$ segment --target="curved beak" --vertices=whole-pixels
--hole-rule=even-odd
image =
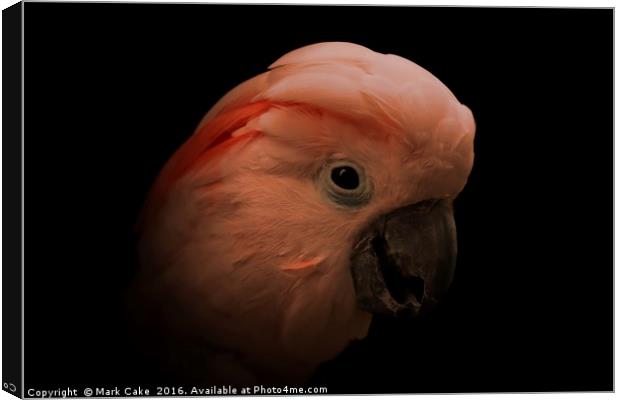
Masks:
[[[358,307],[369,312],[402,316],[415,316],[422,310],[434,305],[451,284],[454,273],[456,258],[456,231],[453,216],[451,200],[429,200],[401,208],[380,217],[376,220],[363,232],[354,248],[351,267]]]

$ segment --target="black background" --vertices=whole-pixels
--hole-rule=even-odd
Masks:
[[[612,42],[613,17],[612,10],[265,6],[58,4],[25,3],[25,356],[26,388],[133,383],[166,383],[132,354],[121,313],[122,293],[134,271],[132,227],[146,192],[162,164],[189,135],[207,110],[233,86],[261,72],[281,55],[300,46],[323,41],[352,41],[380,52],[402,55],[431,71],[473,110],[477,123],[475,165],[468,185],[455,205],[460,247],[457,274],[451,293],[435,314],[422,321],[375,320],[368,338],[354,345],[320,369],[312,382],[336,392],[400,392],[612,390],[612,328],[613,267],[612,254],[613,77]]]

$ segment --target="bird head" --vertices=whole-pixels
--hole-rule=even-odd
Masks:
[[[268,71],[241,84],[222,98],[206,115],[193,134],[168,161],[153,186],[142,215],[140,253],[144,281],[174,323],[184,327],[191,320],[192,332],[265,364],[294,359],[313,364],[335,356],[352,339],[364,337],[373,314],[414,315],[437,300],[451,282],[455,264],[456,236],[451,203],[465,185],[473,163],[474,120],[471,113],[434,75],[400,56],[381,54],[351,43],[320,43],[289,52],[271,65]]]

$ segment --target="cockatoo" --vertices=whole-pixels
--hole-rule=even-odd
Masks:
[[[330,42],[310,45],[285,54],[261,74],[234,88],[210,109],[193,134],[166,163],[150,191],[140,220],[139,267],[134,294],[140,307],[136,317],[149,333],[159,332],[157,347],[180,369],[186,368],[214,383],[304,382],[322,362],[337,356],[352,340],[365,338],[374,313],[414,316],[436,301],[452,281],[457,243],[451,203],[463,188],[472,167],[475,123],[471,112],[432,74],[410,61],[395,55],[382,54],[352,43]]]

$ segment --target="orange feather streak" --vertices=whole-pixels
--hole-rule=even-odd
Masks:
[[[152,217],[162,205],[167,194],[172,188],[176,182],[188,173],[199,168],[223,153],[236,144],[245,141],[250,141],[260,136],[261,132],[257,130],[250,130],[238,136],[231,136],[235,131],[243,127],[251,120],[260,116],[272,108],[296,108],[298,111],[317,116],[328,114],[336,118],[353,123],[353,119],[343,113],[336,112],[311,105],[297,102],[291,102],[262,100],[231,109],[225,110],[211,120],[199,126],[194,133],[177,151],[163,168],[156,180],[149,193],[142,213],[136,226],[139,231],[142,227],[144,222]]]

